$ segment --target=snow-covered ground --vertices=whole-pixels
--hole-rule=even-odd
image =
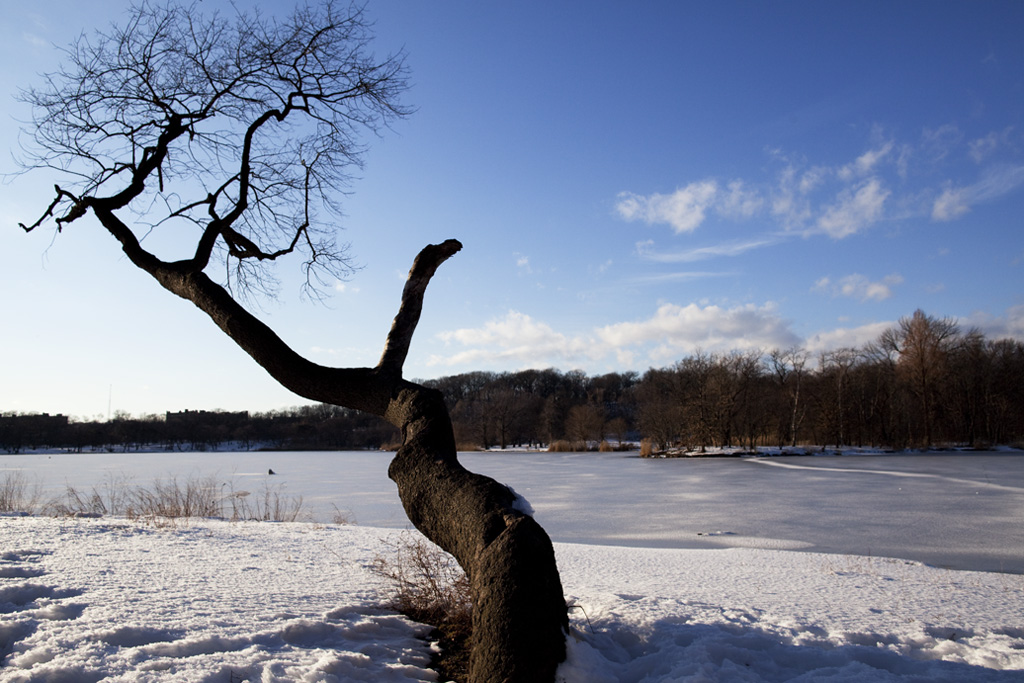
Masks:
[[[69,519],[0,516],[0,682],[72,683],[147,681],[159,682],[431,681],[429,629],[381,608],[388,587],[368,567],[401,530],[311,523],[289,524],[203,520],[157,526],[117,518]],[[904,560],[753,548],[703,549],[645,549],[557,543],[556,549],[566,595],[573,603],[569,658],[559,672],[567,683],[629,681],[1024,681],[1024,575],[944,570]]]

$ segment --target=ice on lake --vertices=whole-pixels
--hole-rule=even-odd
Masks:
[[[1024,455],[1003,453],[882,455],[827,457],[721,458],[648,460],[619,453],[488,453],[465,453],[459,457],[467,467],[510,485],[532,505],[536,517],[556,542],[674,548],[749,547],[903,558],[947,568],[1024,573]],[[309,520],[330,522],[339,512],[360,525],[396,528],[409,526],[394,485],[386,476],[391,454],[372,452],[250,452],[176,453],[34,454],[0,457],[0,473],[17,469],[55,495],[69,484],[81,490],[100,489],[117,480],[145,486],[160,478],[216,477],[225,486],[258,494],[269,486],[286,496],[301,496]]]

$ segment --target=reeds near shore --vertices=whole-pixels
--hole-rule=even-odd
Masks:
[[[11,514],[83,517],[122,516],[134,519],[169,520],[196,518],[219,518],[231,520],[297,521],[303,513],[303,500],[301,496],[286,496],[281,487],[264,483],[262,491],[252,492],[235,488],[233,482],[222,482],[216,477],[192,476],[182,480],[176,478],[158,479],[148,486],[133,485],[126,477],[110,476],[102,485],[86,490],[68,484],[62,493],[46,499],[39,484],[31,484],[22,472],[7,472],[0,481],[0,514]]]

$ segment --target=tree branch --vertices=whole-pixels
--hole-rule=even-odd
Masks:
[[[400,376],[414,332],[420,317],[425,289],[439,266],[463,247],[458,240],[450,239],[438,245],[429,245],[423,249],[415,259],[403,291],[401,304],[388,335],[383,353],[377,368],[386,372],[393,372]]]

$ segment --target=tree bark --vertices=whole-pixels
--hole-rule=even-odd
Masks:
[[[441,393],[402,379],[402,367],[421,311],[424,292],[437,267],[462,247],[455,239],[424,248],[414,262],[380,364],[375,368],[328,368],[308,361],[285,344],[271,329],[252,315],[206,275],[185,264],[163,263],[144,250],[112,213],[94,206],[96,215],[119,241],[133,263],[151,274],[166,289],[194,303],[283,386],[308,399],[358,409],[381,416],[402,430],[402,444],[388,469],[410,521],[422,534],[455,557],[470,578],[473,603],[473,635],[470,680],[480,683],[553,681],[556,669],[565,657],[565,639],[568,629],[567,611],[550,537],[533,518],[517,509],[515,495],[508,487],[488,477],[469,472],[458,461],[452,424]]]
[[[496,681],[553,681],[556,668],[565,658],[565,636],[568,629],[567,611],[551,542],[539,524],[515,507],[515,496],[509,488],[488,477],[469,472],[457,460],[453,430],[440,392],[407,383],[390,403],[386,418],[403,430],[403,442],[389,468],[410,521],[426,536],[456,557],[470,579],[473,601],[473,627],[470,680],[482,683]]]

